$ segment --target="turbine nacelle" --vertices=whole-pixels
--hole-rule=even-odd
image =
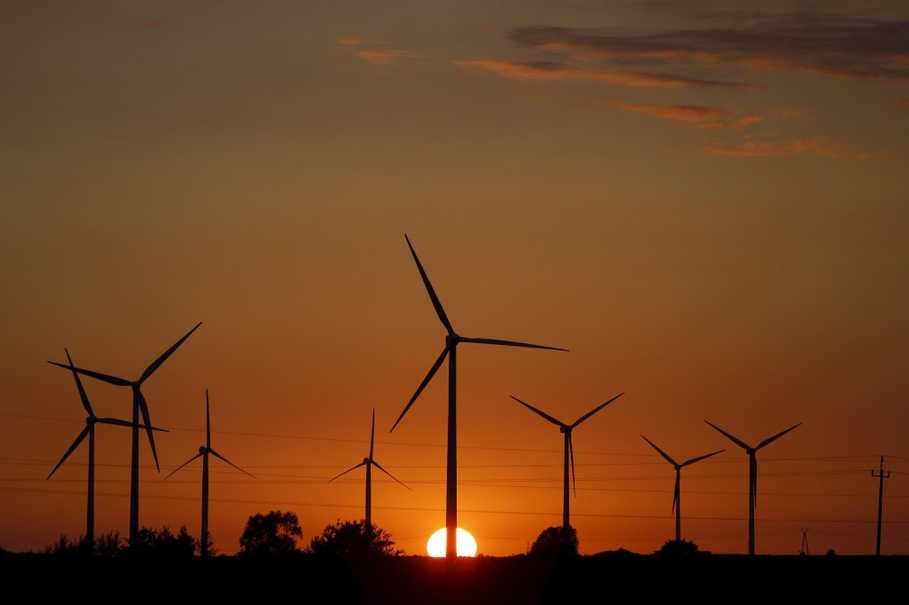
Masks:
[[[379,463],[373,458],[375,441],[375,411],[373,408],[370,436],[369,456],[362,458],[361,462],[342,472],[329,479],[330,484],[339,478],[361,467],[365,467],[369,470],[371,466],[374,466],[393,480],[408,489],[410,489],[407,485],[389,472]]]

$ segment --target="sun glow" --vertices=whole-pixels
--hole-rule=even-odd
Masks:
[[[459,527],[456,533],[456,542],[457,556],[462,557],[474,557],[477,553],[477,543],[474,537],[467,531]],[[427,543],[427,552],[430,557],[440,558],[446,556],[447,534],[445,528],[441,528],[432,534]]]

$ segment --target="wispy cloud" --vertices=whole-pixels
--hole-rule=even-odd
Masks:
[[[817,138],[803,138],[782,142],[766,141],[762,142],[749,140],[733,145],[708,145],[705,150],[709,154],[721,156],[747,158],[785,156],[809,154],[832,158],[844,157],[842,151],[829,143]],[[850,154],[857,159],[863,159],[862,155]]]
[[[356,55],[360,58],[370,63],[381,65],[393,63],[399,59],[414,56],[411,51],[395,49],[365,49],[357,51]]]
[[[697,65],[703,68],[725,63],[753,68],[805,70],[854,78],[909,81],[909,21],[884,21],[864,17],[815,13],[771,15],[741,13],[732,25],[706,27],[646,34],[615,35],[589,30],[559,27],[526,27],[512,30],[508,37],[520,46],[541,49],[568,51],[575,56],[586,58],[594,57],[607,61]]]
[[[736,128],[741,129],[754,125],[763,121],[763,117],[756,115],[747,115],[736,118],[724,110],[718,108],[695,105],[662,105],[618,103],[619,107],[623,110],[694,125],[700,128],[711,129]]]
[[[484,59],[455,61],[458,66],[477,69],[512,79],[530,81],[562,81],[567,80],[604,82],[610,84],[633,88],[675,88],[688,87],[713,88],[747,88],[752,86],[746,83],[689,78],[675,75],[626,70],[595,69],[574,67],[566,64],[545,61],[533,62],[518,62]]]
[[[374,65],[385,65],[393,63],[403,58],[410,58],[416,56],[412,51],[399,49],[392,49],[379,46],[367,45],[362,38],[355,36],[345,36],[337,40],[338,45],[352,49],[357,57]]]

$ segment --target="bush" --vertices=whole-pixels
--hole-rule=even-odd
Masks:
[[[139,530],[134,544],[130,545],[127,551],[130,556],[146,556],[171,560],[182,559],[190,559],[194,556],[196,548],[196,540],[190,535],[185,527],[181,527],[176,534],[166,527],[159,531],[144,527]]]
[[[57,557],[64,557],[87,556],[93,555],[102,558],[114,558],[120,554],[123,544],[118,532],[113,531],[100,535],[95,538],[93,553],[83,535],[76,539],[71,539],[65,535],[61,535],[56,542],[44,548],[41,552],[46,555]]]
[[[314,537],[311,541],[309,550],[312,554],[334,556],[350,560],[363,558],[368,555],[391,556],[396,556],[402,553],[395,548],[390,533],[372,524],[370,533],[365,531],[365,521],[338,521],[325,527],[321,535]]]
[[[87,549],[87,545],[81,536],[76,539],[72,539],[65,535],[61,535],[54,543],[44,548],[41,553],[55,557],[71,557],[80,556],[88,554]]]
[[[302,529],[299,524],[297,515],[292,512],[272,511],[264,515],[258,514],[249,517],[247,524],[240,538],[240,556],[249,557],[276,557],[298,552],[296,540],[302,536]]]
[[[532,545],[530,551],[531,556],[546,557],[572,557],[578,555],[578,540],[575,528],[571,526],[565,527],[559,526],[545,528],[539,535]]]
[[[125,543],[117,531],[112,531],[95,538],[95,554],[100,557],[105,558],[113,558],[119,554]]]

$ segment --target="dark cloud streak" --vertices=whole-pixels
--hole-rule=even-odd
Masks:
[[[862,79],[909,81],[909,21],[885,21],[862,17],[813,13],[798,13],[785,15],[743,15],[739,25],[718,26],[635,35],[612,35],[598,31],[558,27],[528,27],[513,29],[508,35],[509,39],[523,47],[564,51],[581,58],[597,58],[609,61],[701,65],[732,64],[753,68],[805,70]]]

